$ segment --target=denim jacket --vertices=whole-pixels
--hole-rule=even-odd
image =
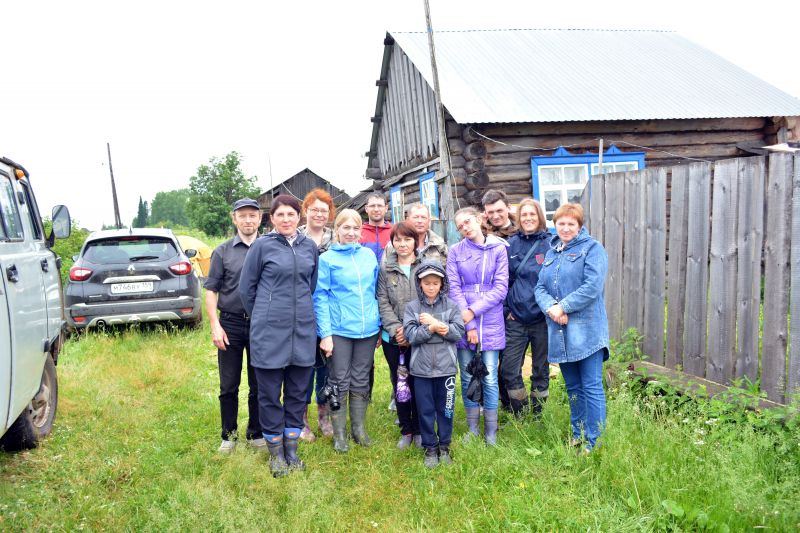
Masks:
[[[535,290],[536,301],[543,312],[558,303],[568,315],[568,324],[562,327],[547,317],[549,340],[548,360],[553,363],[574,362],[581,360],[605,348],[604,360],[608,358],[609,339],[607,318],[604,301],[604,286],[608,263],[607,255],[601,244],[590,236],[586,229],[582,228],[576,237],[559,251],[560,239],[555,235],[551,241],[551,248],[546,255]]]

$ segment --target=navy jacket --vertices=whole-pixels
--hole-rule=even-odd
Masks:
[[[511,313],[516,321],[524,325],[539,323],[545,319],[545,315],[536,303],[535,296],[535,289],[545,257],[550,248],[549,241],[552,235],[547,231],[542,231],[527,235],[521,231],[508,238],[509,276],[509,288],[505,303],[505,316]],[[516,273],[519,266],[531,248],[535,249],[517,276]]]
[[[303,367],[314,366],[316,350],[316,324],[312,296],[317,283],[318,257],[317,247],[313,240],[299,233],[292,246],[283,235],[271,232],[253,243],[246,257],[240,279],[239,291],[246,311],[250,317],[250,357],[252,366],[264,369],[280,369],[292,365]]]

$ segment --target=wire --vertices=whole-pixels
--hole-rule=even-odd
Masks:
[[[658,152],[662,153],[667,154],[676,158],[687,160],[694,161],[709,163],[713,163],[713,161],[697,158],[683,156],[664,150],[650,147],[642,146],[632,143],[625,141],[620,140],[606,139],[613,144],[623,144],[638,148],[645,150]]]

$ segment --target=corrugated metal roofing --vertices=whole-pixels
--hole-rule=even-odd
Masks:
[[[435,32],[435,44],[443,103],[455,120],[461,123],[581,121],[788,116],[800,116],[800,100],[780,90],[713,53],[672,32],[648,31],[523,29],[485,31]],[[396,42],[409,57],[429,84],[433,85],[426,33],[390,33]]]

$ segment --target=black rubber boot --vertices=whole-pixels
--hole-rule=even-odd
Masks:
[[[523,416],[525,411],[528,406],[528,398],[526,390],[524,388],[520,389],[511,389],[507,391],[510,399],[510,411],[515,417],[519,418]]]
[[[330,411],[330,416],[333,429],[334,451],[341,453],[347,453],[349,449],[346,432],[348,405],[348,399],[347,394],[342,394],[340,401],[340,409]]]
[[[277,437],[267,438],[267,447],[270,455],[269,464],[272,475],[276,478],[286,476],[288,473],[288,467],[284,455],[284,444],[282,436],[278,435]]]
[[[298,442],[298,437],[290,438],[284,437],[284,456],[290,470],[304,470],[305,468],[304,462],[297,456]]]
[[[359,393],[350,391],[350,409],[351,433],[355,441],[360,445],[364,447],[368,447],[373,443],[366,431],[365,421],[367,408],[369,403],[369,397],[368,393]]]

